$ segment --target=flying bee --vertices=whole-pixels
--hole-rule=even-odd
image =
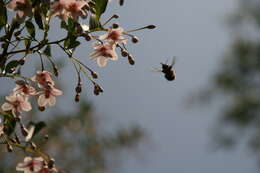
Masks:
[[[169,81],[172,81],[176,79],[176,73],[174,67],[173,69],[174,64],[175,66],[176,58],[174,57],[171,64],[163,63],[161,63],[162,67],[161,69],[154,69],[154,71],[159,72],[160,72],[164,73],[164,77]]]

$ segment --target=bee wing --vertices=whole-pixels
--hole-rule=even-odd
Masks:
[[[155,72],[162,72],[162,69],[157,68],[153,68],[152,71]]]
[[[174,56],[172,62],[171,66],[174,66],[176,62],[176,56]]]

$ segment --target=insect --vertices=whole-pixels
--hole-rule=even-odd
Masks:
[[[174,67],[173,69],[174,64],[175,66],[176,58],[174,57],[171,64],[167,64],[167,62],[165,63],[161,63],[162,67],[161,69],[157,69],[157,68],[152,71],[160,72],[164,73],[164,77],[169,81],[172,81],[176,79],[176,73]]]

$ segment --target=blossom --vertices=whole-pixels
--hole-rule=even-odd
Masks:
[[[14,93],[13,93],[10,95],[5,97],[8,102],[4,103],[1,108],[5,111],[7,111],[11,110],[13,115],[18,115],[23,111],[30,111],[32,108],[27,96],[24,96],[20,94]]]
[[[100,40],[104,40],[113,41],[111,42],[116,43],[121,42],[126,43],[127,39],[126,39],[122,36],[124,31],[125,30],[121,27],[117,27],[119,28],[111,28],[107,30],[109,31],[105,34],[100,36],[99,37]]]
[[[49,85],[45,87],[43,91],[39,91],[38,94],[40,95],[38,99],[38,105],[41,107],[45,107],[48,103],[49,105],[50,106],[54,106],[56,103],[56,96],[62,95],[63,93],[62,91],[57,89],[50,85]]]
[[[78,17],[86,17],[87,15],[86,11],[83,10],[83,7],[87,5],[87,2],[82,0],[60,0],[54,2],[51,7],[51,15],[60,17],[63,20],[67,20],[68,17],[70,17],[77,21]]]
[[[32,14],[32,8],[30,2],[27,0],[12,0],[7,4],[7,8],[11,10],[17,11],[17,15],[20,17],[31,16]]]
[[[18,163],[17,167],[16,165],[16,170],[19,171],[24,171],[24,173],[35,173],[41,171],[43,169],[44,161],[42,157],[33,158],[31,157],[25,157],[24,160],[24,162],[20,163]]]
[[[116,55],[115,49],[116,45],[109,42],[104,43],[100,43],[98,42],[93,45],[94,50],[90,55],[91,59],[96,59],[97,61],[98,66],[102,67],[106,66],[108,59],[115,60],[119,59],[118,58],[117,53]]]
[[[19,81],[15,83],[17,84],[16,86],[13,90],[13,92],[26,95],[34,95],[36,94],[36,90],[32,87],[27,84],[23,81]]]
[[[33,81],[38,82],[38,86],[41,88],[43,88],[45,86],[50,85],[54,85],[54,82],[51,77],[51,73],[47,71],[37,71],[37,74],[30,79]]]
[[[3,124],[1,124],[0,125],[0,135],[1,137],[4,133],[4,128]],[[0,118],[0,123],[3,121],[1,120]]]

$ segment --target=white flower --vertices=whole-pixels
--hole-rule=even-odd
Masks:
[[[108,60],[117,60],[118,58],[117,53],[116,55],[115,49],[116,45],[109,42],[103,43],[98,42],[93,45],[94,50],[90,55],[91,59],[96,59],[97,61],[98,66],[102,67],[106,66]]]
[[[117,27],[119,28],[114,28],[116,29],[112,28],[108,29],[107,33],[103,35],[99,36],[100,41],[101,40],[105,40],[112,41],[114,43],[119,43],[121,42],[126,43],[127,41],[128,40],[123,37],[123,33],[124,29],[121,27]]]
[[[20,94],[14,93],[13,93],[10,95],[5,97],[8,102],[4,103],[1,108],[4,110],[2,111],[7,111],[11,110],[13,115],[18,115],[23,111],[27,111],[27,112],[31,110],[32,108],[30,102],[28,101],[28,97]]]
[[[45,87],[43,91],[39,91],[38,94],[40,94],[39,98],[38,99],[38,105],[41,107],[45,107],[48,103],[49,105],[50,106],[54,106],[56,103],[56,96],[62,95],[63,93],[62,91],[57,89],[50,85],[49,85]]]

